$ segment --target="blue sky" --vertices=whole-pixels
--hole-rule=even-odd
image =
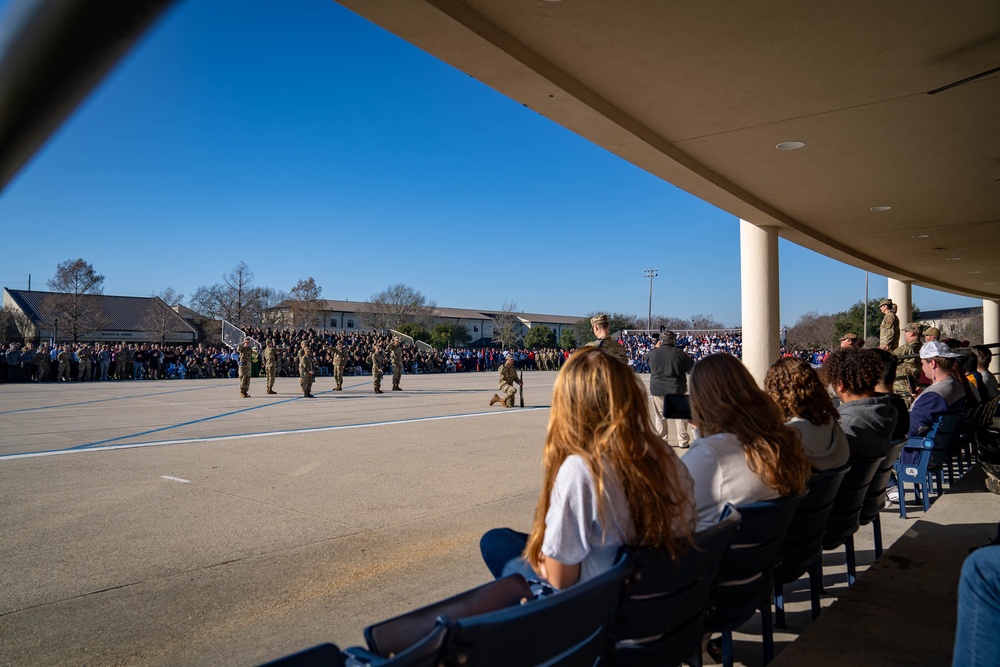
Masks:
[[[61,261],[83,257],[106,277],[105,293],[144,296],[169,286],[189,296],[244,260],[255,273],[255,284],[288,291],[300,278],[315,277],[324,298],[361,300],[395,282],[408,283],[442,306],[493,309],[514,300],[524,312],[579,315],[599,309],[645,315],[650,288],[643,269],[660,269],[653,285],[653,313],[681,317],[707,313],[729,326],[740,323],[739,220],[638,169],[329,1],[189,0],[174,7],[94,92],[0,195],[0,236],[5,249],[0,282],[5,287],[43,289]],[[865,273],[784,241],[780,242],[782,322],[791,326],[805,312],[836,312],[863,298]],[[982,304],[975,300],[915,287],[913,301],[924,310]],[[871,275],[870,296],[885,295],[886,278]]]

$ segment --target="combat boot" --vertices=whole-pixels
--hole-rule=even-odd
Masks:
[[[501,400],[499,396],[500,395],[494,394],[491,400],[490,401],[490,406],[492,406],[498,402],[502,401]]]

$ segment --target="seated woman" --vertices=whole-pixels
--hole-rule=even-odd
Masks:
[[[660,549],[676,556],[688,549],[694,525],[692,482],[683,465],[655,433],[648,414],[646,392],[630,368],[599,348],[586,346],[573,354],[560,372],[554,386],[551,414],[543,454],[543,483],[530,536],[506,528],[490,530],[481,540],[483,559],[496,578],[519,571],[529,579],[543,579],[559,590],[604,572],[613,566],[619,547],[625,544]]]
[[[846,434],[850,450],[850,458],[864,458],[885,457],[890,447],[897,419],[897,409],[892,405],[890,396],[877,394],[876,388],[882,377],[883,363],[876,351],[851,348],[842,348],[831,353],[820,370],[820,376],[824,383],[832,387],[841,402],[839,410],[841,426]]]
[[[768,370],[765,379],[765,386],[768,393],[782,411],[786,424],[800,433],[805,455],[815,470],[826,470],[839,467],[847,463],[850,456],[850,448],[845,434],[838,421],[838,413],[826,389],[812,366],[802,359],[787,357],[779,360]]]
[[[694,479],[696,508],[700,527],[715,523],[726,503],[743,504],[803,493],[812,468],[805,455],[796,431],[786,426],[780,410],[771,398],[757,386],[756,382],[740,361],[729,354],[720,353],[707,356],[695,364],[689,378],[689,387],[693,422],[699,436],[682,460]]]

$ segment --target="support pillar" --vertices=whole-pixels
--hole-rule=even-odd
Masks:
[[[902,333],[907,324],[911,323],[912,305],[912,283],[908,281],[900,281],[889,277],[888,282],[888,296],[894,303],[898,305],[897,312],[901,334],[900,338],[901,343],[905,340]]]
[[[777,227],[759,227],[741,219],[740,223],[743,362],[761,387],[768,369],[780,356],[780,322],[778,239]]]
[[[984,343],[988,344],[1000,342],[1000,302],[992,300],[983,300],[983,329]],[[990,348],[993,355],[989,369],[995,375],[1000,373],[1000,348]]]

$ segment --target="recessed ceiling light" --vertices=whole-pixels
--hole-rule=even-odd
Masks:
[[[996,282],[987,282],[983,284],[986,285],[996,285]]]
[[[977,270],[975,271],[970,271],[967,273],[972,274],[979,274],[982,272]]]
[[[891,206],[882,205],[880,206],[875,206],[870,208],[869,210],[873,212],[881,212],[891,210]]]
[[[916,239],[923,239],[928,238],[931,236],[928,234],[916,234],[911,236],[911,238]]]
[[[775,148],[779,150],[786,151],[799,149],[807,145],[803,142],[799,141],[789,141],[785,142],[782,142],[775,145]]]
[[[963,258],[957,257],[950,257],[945,259],[947,260],[945,261],[958,261],[962,259]]]

